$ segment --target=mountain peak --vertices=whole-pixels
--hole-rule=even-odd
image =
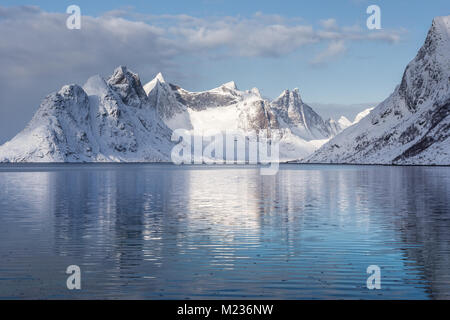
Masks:
[[[445,35],[449,38],[450,38],[450,16],[438,16],[433,19],[432,25],[432,29],[436,32],[440,34]]]
[[[159,72],[154,79],[155,80],[157,80],[162,83],[166,81],[165,80],[161,72]]]
[[[139,76],[131,71],[125,66],[118,66],[114,71],[112,76],[108,79],[108,83],[112,85],[126,84],[133,85],[140,85],[140,81]]]
[[[441,52],[438,55],[446,56],[448,51],[450,51],[450,16],[440,16],[434,18],[431,26],[429,30],[424,44],[421,48],[418,53],[418,57],[422,58],[422,56],[435,54],[436,51]]]
[[[131,71],[125,66],[120,66],[116,68],[113,74],[107,81],[107,82],[121,97],[124,102],[129,105],[137,107],[140,107],[147,97],[141,84],[139,76]]]
[[[127,67],[122,65],[114,69],[113,75],[109,78],[112,80],[117,80],[117,82],[122,81],[126,78],[126,76],[129,72]]]
[[[276,100],[286,99],[290,100],[291,98],[295,100],[293,101],[299,101],[297,102],[303,103],[302,99],[301,101],[300,93],[298,88],[294,88],[292,91],[288,89],[283,90],[283,91]]]
[[[341,116],[338,121],[338,123],[342,126],[340,127],[345,128],[352,125],[353,124],[349,119],[344,116]]]
[[[286,90],[283,90],[281,94],[279,95],[277,99],[274,100],[277,100],[285,96],[289,95],[290,91],[288,89],[284,89]]]
[[[433,19],[432,25],[427,35],[425,42],[414,59],[410,62],[406,68],[401,81],[399,89],[400,96],[405,100],[408,111],[415,112],[422,107],[425,101],[429,102],[438,97],[443,100],[434,102],[444,101],[448,96],[448,80],[450,76],[450,61],[449,57],[450,47],[450,16],[444,17],[437,17]]]
[[[295,99],[298,99],[302,104],[303,102],[301,98],[300,93],[298,88],[294,88],[292,92],[292,96],[293,95]]]
[[[159,72],[151,81],[144,85],[143,89],[147,95],[153,90],[158,83],[162,84],[166,82],[161,72]]]
[[[59,94],[64,97],[68,97],[75,96],[85,95],[83,88],[76,84],[69,84],[71,85],[66,85],[62,87],[58,93]]]
[[[238,89],[235,82],[233,81],[229,81],[231,82],[228,82],[222,85],[222,87],[224,87],[231,90],[236,90]]]
[[[249,91],[249,92],[256,96],[261,97],[261,94],[259,89],[255,87],[253,88]]]

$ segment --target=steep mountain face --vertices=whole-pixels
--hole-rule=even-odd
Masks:
[[[238,119],[238,128],[246,132],[254,131],[258,133],[262,131],[268,131],[280,128],[279,127],[279,121],[276,115],[273,110],[272,110],[268,101],[264,100],[257,96],[253,96],[253,98],[247,98],[242,102],[238,104],[237,109],[239,110]]]
[[[145,85],[144,90],[148,96],[150,104],[156,107],[157,112],[169,128],[173,130],[180,128],[184,128],[188,130],[193,129],[187,111],[187,107],[177,100],[178,98],[175,91],[173,91],[171,85],[165,81],[161,73],[159,73],[153,80]]]
[[[375,108],[364,118],[328,142],[305,161],[311,162],[340,163],[414,164],[450,164],[450,51],[450,16],[434,18],[424,44],[419,51],[417,55],[407,66],[400,85],[396,88],[392,95]]]
[[[0,147],[0,162],[90,162],[113,161],[170,161],[170,154],[173,144],[170,140],[171,131],[164,123],[155,109],[150,103],[137,75],[131,72],[124,67],[118,67],[112,76],[106,80],[99,76],[95,76],[89,79],[83,88],[77,85],[64,86],[60,91],[47,96],[26,128],[13,139]]]
[[[277,115],[282,128],[289,128],[296,134],[307,139],[311,140],[329,138],[331,134],[330,128],[316,112],[302,101],[298,90],[297,88],[292,91],[286,90],[276,99],[272,103],[272,108]]]

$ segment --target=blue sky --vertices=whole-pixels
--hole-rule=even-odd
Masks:
[[[0,101],[0,118],[11,115],[13,119],[0,130],[0,142],[11,136],[12,132],[29,120],[22,117],[31,115],[45,94],[58,90],[61,85],[74,82],[82,83],[93,74],[110,75],[117,64],[125,64],[140,74],[143,82],[149,81],[160,70],[167,80],[193,91],[205,90],[234,79],[240,89],[259,88],[264,96],[275,98],[283,89],[298,87],[304,100],[310,102],[346,104],[383,101],[400,81],[405,67],[423,43],[433,17],[450,14],[449,0],[421,1],[392,0],[387,1],[344,0],[302,1],[237,1],[233,0],[161,1],[16,1],[4,0],[0,6],[0,28],[3,44],[0,48],[0,55],[4,55],[4,66],[15,78],[15,87],[4,75],[0,77],[0,85],[8,81],[8,92],[28,90],[27,98]],[[112,19],[124,19],[135,24],[118,22],[112,25],[108,20],[87,19],[83,30],[60,31],[57,35],[54,27],[46,26],[49,15],[57,21],[64,21],[66,8],[72,4],[80,5],[83,17],[108,17]],[[382,30],[367,30],[366,25],[366,8],[372,4],[380,5]],[[33,12],[31,18],[11,9],[23,5],[32,5],[40,7],[40,12]],[[333,21],[330,31],[336,31],[336,37],[328,39],[319,35],[326,29],[323,20]],[[110,28],[111,33],[122,40],[117,46],[104,35],[95,28]],[[17,24],[11,32],[3,30],[2,20]],[[138,25],[141,20],[146,26]],[[64,62],[62,56],[69,58]]]

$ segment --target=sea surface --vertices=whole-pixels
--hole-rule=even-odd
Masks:
[[[61,164],[57,165],[0,165],[0,299],[450,299],[450,167],[355,166],[282,164],[276,176],[262,176],[257,166],[180,166],[161,164]],[[68,290],[66,268],[75,264],[81,269],[81,290]],[[372,265],[380,267],[380,289],[369,289],[367,268]]]

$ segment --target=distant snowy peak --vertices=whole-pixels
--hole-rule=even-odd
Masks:
[[[161,72],[159,73],[158,73],[154,79],[154,80],[158,80],[159,82],[164,83],[165,81],[165,80]]]
[[[237,91],[238,89],[235,82],[233,81],[229,81],[231,82],[228,82],[222,85],[221,88],[226,88],[230,90],[235,90]]]
[[[356,116],[354,121],[352,122],[347,118],[345,116],[341,116],[337,121],[331,118],[327,120],[327,124],[330,129],[332,136],[335,136],[347,128],[357,123],[362,119],[368,115],[373,108],[369,108],[361,112]]]
[[[352,125],[353,123],[344,116],[341,116],[338,121],[339,125],[340,123],[341,128],[345,129],[346,128]]]
[[[247,94],[252,95],[259,98],[263,99],[259,89],[257,88],[252,88],[252,89],[247,91]]]
[[[341,116],[337,121],[331,118],[326,121],[326,124],[331,135],[331,136],[335,136],[345,129],[352,125],[352,121],[351,123],[345,116]]]
[[[144,86],[144,89],[148,96],[149,101],[151,105],[155,107],[159,114],[162,119],[168,124],[166,120],[170,120],[178,114],[180,114],[184,112],[186,108],[179,102],[175,93],[172,89],[171,85],[165,81],[161,73],[159,73],[155,78]]]
[[[152,80],[146,84],[145,84],[143,88],[147,95],[151,92],[156,85],[159,84],[165,83],[165,80],[162,74],[163,73],[158,73],[156,77]]]
[[[424,43],[413,60],[407,65],[400,84],[390,96],[357,123],[344,131],[326,144],[306,160],[312,162],[364,163],[397,164],[441,164],[450,165],[450,24],[450,16],[435,18]]]
[[[292,128],[298,135],[307,139],[323,139],[331,136],[330,129],[322,118],[309,106],[302,101],[298,88],[293,89],[295,90],[284,90],[280,96],[272,102],[272,106],[276,114],[278,115],[281,126]]]
[[[352,124],[355,124],[359,122],[364,118],[370,114],[370,112],[375,108],[369,108],[357,114]]]

